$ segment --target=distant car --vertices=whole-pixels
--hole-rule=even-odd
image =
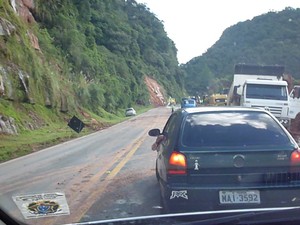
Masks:
[[[212,94],[209,98],[209,105],[212,106],[226,106],[227,104],[227,94]]]
[[[162,205],[165,212],[176,212],[251,208],[300,206],[300,151],[297,143],[275,117],[265,110],[252,108],[222,107],[199,107],[176,110],[169,118],[162,131],[155,129],[150,130],[148,134],[157,138],[151,149],[157,150],[156,169],[156,175],[160,185]]]
[[[192,99],[183,99],[181,103],[181,108],[187,108],[196,107],[196,100]]]
[[[136,110],[135,112],[134,108],[127,108],[125,112],[125,115],[128,116],[135,116],[136,114]]]

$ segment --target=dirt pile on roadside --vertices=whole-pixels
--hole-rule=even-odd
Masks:
[[[166,103],[164,96],[164,89],[159,85],[157,81],[152,78],[148,77],[150,76],[145,76],[145,83],[147,86],[150,96],[149,103],[156,107],[157,107],[165,105]]]

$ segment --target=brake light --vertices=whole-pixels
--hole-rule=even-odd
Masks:
[[[187,166],[185,154],[184,156],[182,153],[176,152],[172,152],[172,153],[169,159],[169,165],[168,174],[186,174],[186,170]]]
[[[291,165],[294,166],[298,166],[296,165],[300,166],[300,150],[298,149],[292,152],[290,160],[291,160]]]

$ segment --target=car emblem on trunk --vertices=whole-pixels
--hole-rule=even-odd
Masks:
[[[199,170],[199,165],[198,160],[195,160],[194,166],[194,170]]]
[[[239,168],[243,167],[245,163],[245,157],[242,155],[235,155],[233,158],[233,163],[234,167]]]
[[[237,178],[240,183],[242,180],[242,176],[240,175],[238,175]]]
[[[188,199],[187,190],[182,190],[178,191],[172,191],[170,198],[171,199],[177,198],[181,198]]]
[[[279,152],[281,153],[278,153],[277,158],[277,160],[288,160],[288,156],[287,153],[283,152]]]

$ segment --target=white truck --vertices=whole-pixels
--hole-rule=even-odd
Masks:
[[[290,104],[289,117],[290,119],[294,119],[298,116],[299,118],[300,112],[300,87],[299,85],[295,85],[290,93]]]
[[[289,110],[289,99],[288,86],[287,82],[283,80],[284,66],[271,65],[265,66],[258,65],[240,64],[236,64],[235,67],[235,71],[232,84],[228,94],[227,105],[241,106],[250,107],[255,107],[262,108],[269,111],[286,127],[290,127]]]

